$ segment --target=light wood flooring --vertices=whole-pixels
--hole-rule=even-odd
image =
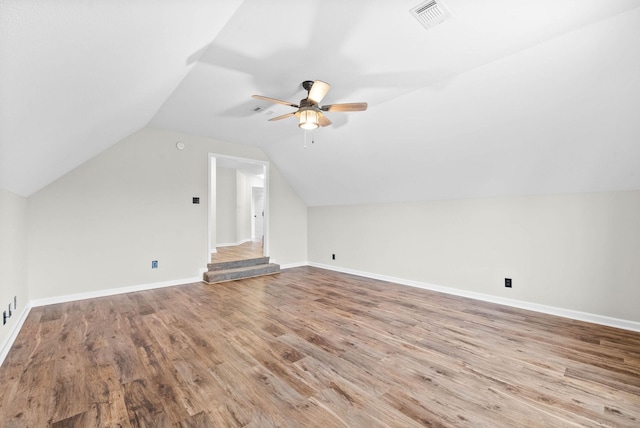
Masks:
[[[174,427],[472,427],[640,427],[640,334],[309,267],[285,270],[279,275],[211,285],[200,283],[33,308],[0,371],[0,427]]]
[[[216,247],[217,252],[211,255],[211,263],[224,262],[249,259],[263,257],[263,245],[261,240],[256,241],[249,241],[237,246]]]

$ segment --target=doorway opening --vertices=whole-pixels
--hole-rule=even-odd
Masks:
[[[209,153],[209,212],[208,219],[209,233],[208,242],[212,262],[241,260],[269,255],[268,162]]]

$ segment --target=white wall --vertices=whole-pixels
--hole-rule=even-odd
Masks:
[[[236,199],[237,209],[236,234],[238,243],[251,240],[250,226],[251,224],[251,194],[250,181],[248,176],[240,171],[236,171],[237,189],[237,201]]]
[[[231,244],[238,242],[237,233],[237,219],[238,215],[237,208],[237,175],[235,169],[216,167],[216,211],[214,216],[216,227],[216,244]]]
[[[264,235],[255,236],[255,230],[254,215],[256,220],[262,221],[262,211],[256,211],[256,208],[253,203],[253,193],[254,189],[261,189],[264,195],[264,179],[254,175],[247,175],[247,200],[248,208],[247,229],[242,233],[246,233],[249,239],[259,239]],[[305,217],[306,219],[306,212]],[[263,228],[264,230],[264,223]]]
[[[130,136],[30,197],[28,201],[28,221],[29,227],[28,250],[30,299],[37,299],[197,277],[209,259],[207,230],[208,200],[208,154],[213,153],[262,160],[268,160],[258,148],[226,143],[205,138],[147,128]],[[299,263],[306,260],[306,207],[274,168],[269,170],[276,176],[270,187],[275,195],[270,223],[273,244],[270,254],[286,263]],[[186,144],[186,148],[180,152],[175,145],[178,140]],[[151,269],[151,260],[159,260],[159,269]],[[194,196],[200,197],[200,205],[191,204]]]
[[[542,196],[369,205],[315,207],[308,208],[308,233],[310,262],[441,286],[632,321],[640,322],[640,280],[640,191]],[[504,288],[504,277],[513,278],[513,289]],[[336,253],[336,261],[331,260],[331,253]]]
[[[293,189],[275,166],[269,166],[268,189],[269,193],[267,209],[269,213],[269,254],[274,262],[284,265],[306,264],[307,259],[307,244],[308,240],[307,229],[307,205],[298,197]],[[299,257],[304,253],[304,258]]]
[[[253,185],[263,186],[263,181],[257,177],[242,172],[234,168],[216,167],[216,207],[214,217],[216,224],[216,245],[230,245],[245,242],[251,240],[251,223],[252,219],[251,210],[252,206],[251,189]]]
[[[29,298],[27,280],[27,199],[0,188],[0,317],[3,311],[8,311],[9,304],[11,304],[12,316],[4,326],[0,321],[0,362],[11,334],[16,330],[18,322],[26,309]],[[14,296],[17,297],[17,307],[14,311]]]

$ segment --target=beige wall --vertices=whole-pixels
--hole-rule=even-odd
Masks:
[[[235,244],[251,240],[251,185],[255,183],[257,179],[232,168],[226,168],[216,167],[216,209],[213,215],[216,225],[216,245],[223,245]]]
[[[197,277],[208,261],[208,154],[213,153],[267,161],[264,154],[257,148],[226,143],[204,138],[146,128],[130,136],[30,197],[28,203],[29,245],[28,250],[30,299],[37,299]],[[280,175],[275,167],[271,166],[271,191],[275,196],[271,201],[271,255],[282,263],[299,263],[306,260],[306,207]],[[186,146],[185,150],[176,150],[176,141],[182,141]],[[159,269],[151,269],[151,260],[159,260]],[[200,197],[200,205],[191,204],[194,196]]]
[[[238,171],[236,171],[237,183],[237,203],[236,242],[242,242],[251,240],[251,229],[252,217],[251,213],[252,203],[252,184],[259,180],[258,178]]]
[[[286,265],[316,263],[539,304],[639,322],[640,318],[636,303],[640,296],[640,191],[324,207],[306,207],[274,165],[269,166],[270,255],[276,262]],[[144,128],[27,199],[1,191],[2,253],[0,308],[17,294],[18,302],[196,277],[207,261],[208,154],[213,153],[267,161],[261,150],[188,135]],[[513,289],[504,289],[504,277],[513,278]],[[184,141],[186,150],[176,151],[175,142]],[[192,196],[200,196],[201,205],[191,204]],[[151,260],[159,260],[159,269],[151,270]]]
[[[270,255],[274,261],[283,265],[306,264],[307,258],[307,244],[308,240],[307,229],[307,206],[298,198],[293,196],[295,192],[276,167],[270,166],[268,187],[269,191],[268,201],[269,219],[269,241]],[[303,253],[305,258],[299,258]]]
[[[561,195],[369,205],[314,207],[308,209],[309,262],[448,287],[495,296],[638,322],[640,317],[640,191],[627,192]],[[513,289],[504,288],[504,277],[513,278]],[[336,261],[331,260],[331,253],[336,253]]]
[[[216,167],[216,210],[213,215],[216,227],[216,244],[230,244],[238,241],[237,234],[237,221],[238,217],[237,208],[237,171],[234,169]]]
[[[0,355],[3,351],[11,334],[17,326],[18,321],[26,308],[29,299],[27,281],[27,199],[7,191],[0,189],[0,317],[4,311],[8,311],[8,307],[11,303],[12,317],[3,326],[0,319]],[[17,299],[17,307],[14,311],[14,295]]]

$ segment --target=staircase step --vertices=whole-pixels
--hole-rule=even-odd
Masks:
[[[253,265],[221,270],[212,270],[208,271],[203,274],[203,280],[208,283],[217,283],[258,276],[275,274],[280,272],[280,265],[272,263],[268,263],[266,264]]]
[[[269,257],[260,257],[256,258],[240,260],[221,262],[211,263],[207,264],[208,271],[215,271],[231,269],[252,266],[260,265],[269,263]]]

